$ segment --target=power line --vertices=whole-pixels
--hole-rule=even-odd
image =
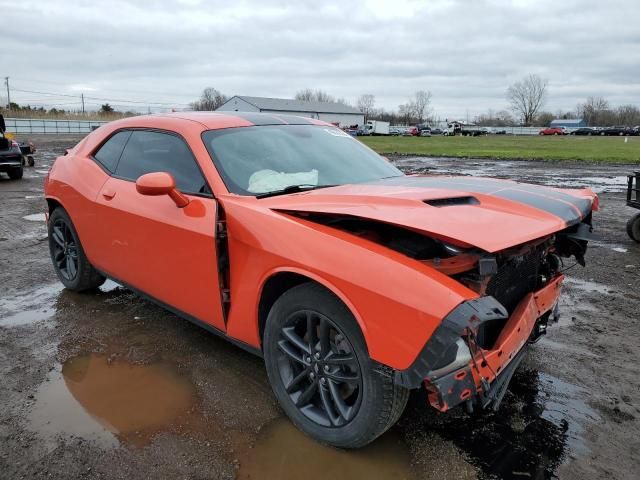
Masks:
[[[130,104],[149,105],[158,105],[167,106],[178,105],[187,106],[189,104],[173,102],[158,102],[135,100],[128,100],[97,97],[86,96],[83,98],[87,99],[110,102],[117,102]],[[78,98],[78,95],[65,94],[61,93],[47,92],[31,90],[17,89],[12,89],[17,92],[62,97]],[[5,77],[5,81],[8,82],[8,77]]]

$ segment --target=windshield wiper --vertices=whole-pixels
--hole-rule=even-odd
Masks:
[[[255,197],[259,199],[268,197],[300,192],[330,187],[337,186],[335,185],[324,185],[302,184],[296,185],[291,185],[279,190],[272,191],[258,194]]]

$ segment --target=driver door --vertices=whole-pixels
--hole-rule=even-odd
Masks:
[[[185,141],[178,135],[164,131],[134,130],[125,146],[113,176],[107,180],[96,198],[98,227],[101,231],[101,267],[111,276],[178,311],[222,330],[225,328],[220,295],[215,235],[217,204],[210,191],[206,181]],[[137,192],[135,182],[143,174],[159,171],[168,172],[175,178],[177,187],[191,202],[185,207],[180,209],[169,196],[145,196]]]

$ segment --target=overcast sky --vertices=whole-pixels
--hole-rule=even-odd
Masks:
[[[0,76],[9,76],[13,102],[39,104],[68,104],[61,108],[75,108],[81,95],[144,108],[149,101],[157,107],[183,107],[197,98],[204,87],[213,86],[229,96],[234,94],[291,98],[299,88],[319,88],[353,103],[361,93],[375,94],[376,106],[394,109],[419,89],[432,91],[434,111],[441,117],[472,117],[489,109],[506,109],[505,91],[509,84],[532,72],[549,79],[547,110],[570,109],[589,95],[602,95],[614,105],[640,102],[640,5],[637,0],[473,1],[438,0],[346,1],[242,1],[187,0],[129,1],[64,1],[0,0],[1,21]]]

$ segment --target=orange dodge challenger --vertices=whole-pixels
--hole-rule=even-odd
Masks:
[[[410,389],[425,388],[431,405],[442,412],[461,404],[467,408],[497,408],[528,343],[537,340],[557,317],[557,305],[563,279],[563,257],[583,264],[597,197],[591,190],[562,190],[487,178],[404,175],[388,161],[336,127],[310,118],[233,112],[229,114],[187,113],[135,117],[108,123],[93,132],[54,163],[45,181],[50,254],[59,279],[72,291],[92,290],[110,278],[193,322],[263,357],[272,390],[285,412],[300,429],[321,442],[348,449],[366,445],[392,426],[403,412]]]

